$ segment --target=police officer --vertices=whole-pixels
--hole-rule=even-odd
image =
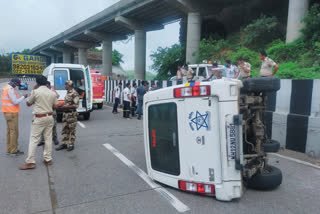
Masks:
[[[52,130],[54,123],[52,114],[58,103],[56,95],[49,90],[46,85],[47,83],[47,78],[43,76],[37,76],[36,80],[37,86],[31,93],[30,97],[27,101],[27,106],[34,105],[33,111],[34,119],[32,123],[31,134],[29,143],[29,147],[28,156],[25,164],[19,167],[20,170],[32,169],[36,167],[35,160],[35,155],[38,143],[42,134],[43,134],[45,141],[44,151],[43,154],[44,162],[47,166],[52,164]]]
[[[73,83],[71,80],[67,80],[65,84],[65,87],[67,91],[67,93],[65,97],[64,103],[58,106],[60,107],[57,107],[63,111],[63,118],[62,139],[62,144],[58,147],[56,149],[57,151],[65,149],[67,149],[67,151],[72,151],[74,148],[75,139],[76,131],[77,118],[78,114],[76,109],[79,105],[79,94],[75,91],[73,87]]]
[[[57,114],[55,109],[53,109],[54,127],[53,125],[52,134],[52,140],[55,145],[58,145],[59,143],[57,135],[57,129],[56,131],[57,123]],[[47,81],[47,85],[48,89],[50,89],[56,96],[58,100],[59,96],[59,95],[51,85],[50,81]],[[44,145],[45,141],[44,143],[44,137],[42,136],[39,144],[37,145],[40,146]]]

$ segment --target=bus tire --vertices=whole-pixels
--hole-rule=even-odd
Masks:
[[[280,88],[280,80],[279,78],[267,77],[261,77],[259,78],[251,78],[245,79],[241,82],[243,82],[243,86],[241,89],[241,93],[254,92],[254,93],[267,92],[275,92],[279,90]]]
[[[102,109],[103,105],[103,103],[98,103],[97,106],[98,109]]]
[[[282,182],[282,174],[281,170],[275,167],[270,165],[266,165],[264,169],[263,168],[263,173],[260,173],[253,176],[248,182],[248,187],[258,190],[272,190],[278,187]]]
[[[89,120],[90,118],[90,112],[87,112],[83,114],[84,120]]]
[[[262,145],[264,152],[271,153],[275,153],[279,151],[280,147],[280,143],[278,141],[274,140],[268,140],[267,142],[262,144]]]

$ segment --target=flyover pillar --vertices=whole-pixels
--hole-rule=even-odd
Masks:
[[[63,50],[63,63],[71,63],[71,56],[72,52],[68,50]]]
[[[83,65],[86,66],[88,65],[87,60],[87,49],[85,48],[79,48],[78,51],[78,63]]]
[[[135,75],[135,79],[141,80],[145,80],[146,68],[146,32],[143,30],[135,30],[135,59],[134,63]]]
[[[301,21],[302,19],[306,14],[308,10],[309,6],[309,0],[289,0],[289,8],[288,15],[287,28],[286,39],[286,43],[292,42],[297,39],[301,36],[301,30],[304,26],[304,25]]]
[[[105,76],[112,76],[112,39],[110,38],[108,38],[102,41],[103,47],[102,59],[103,67],[102,75]]]
[[[195,55],[194,54],[194,53],[199,51],[200,47],[201,31],[201,14],[197,12],[192,12],[188,13],[187,33],[186,56],[186,62],[192,64],[196,63],[197,56]]]

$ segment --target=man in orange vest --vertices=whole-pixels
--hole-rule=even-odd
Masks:
[[[8,85],[3,88],[3,92],[1,96],[1,101],[2,105],[1,109],[7,122],[7,133],[6,137],[7,149],[7,154],[11,154],[18,155],[24,154],[24,153],[18,150],[18,134],[19,136],[18,125],[19,103],[23,101],[28,95],[26,94],[19,98],[19,96],[15,90],[16,86],[17,86],[21,85],[21,81],[17,78],[13,78],[8,84]]]

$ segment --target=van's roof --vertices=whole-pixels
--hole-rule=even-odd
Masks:
[[[84,69],[85,67],[83,65],[79,64],[75,64],[59,63],[53,63],[49,66],[57,68],[64,68],[79,69]]]

